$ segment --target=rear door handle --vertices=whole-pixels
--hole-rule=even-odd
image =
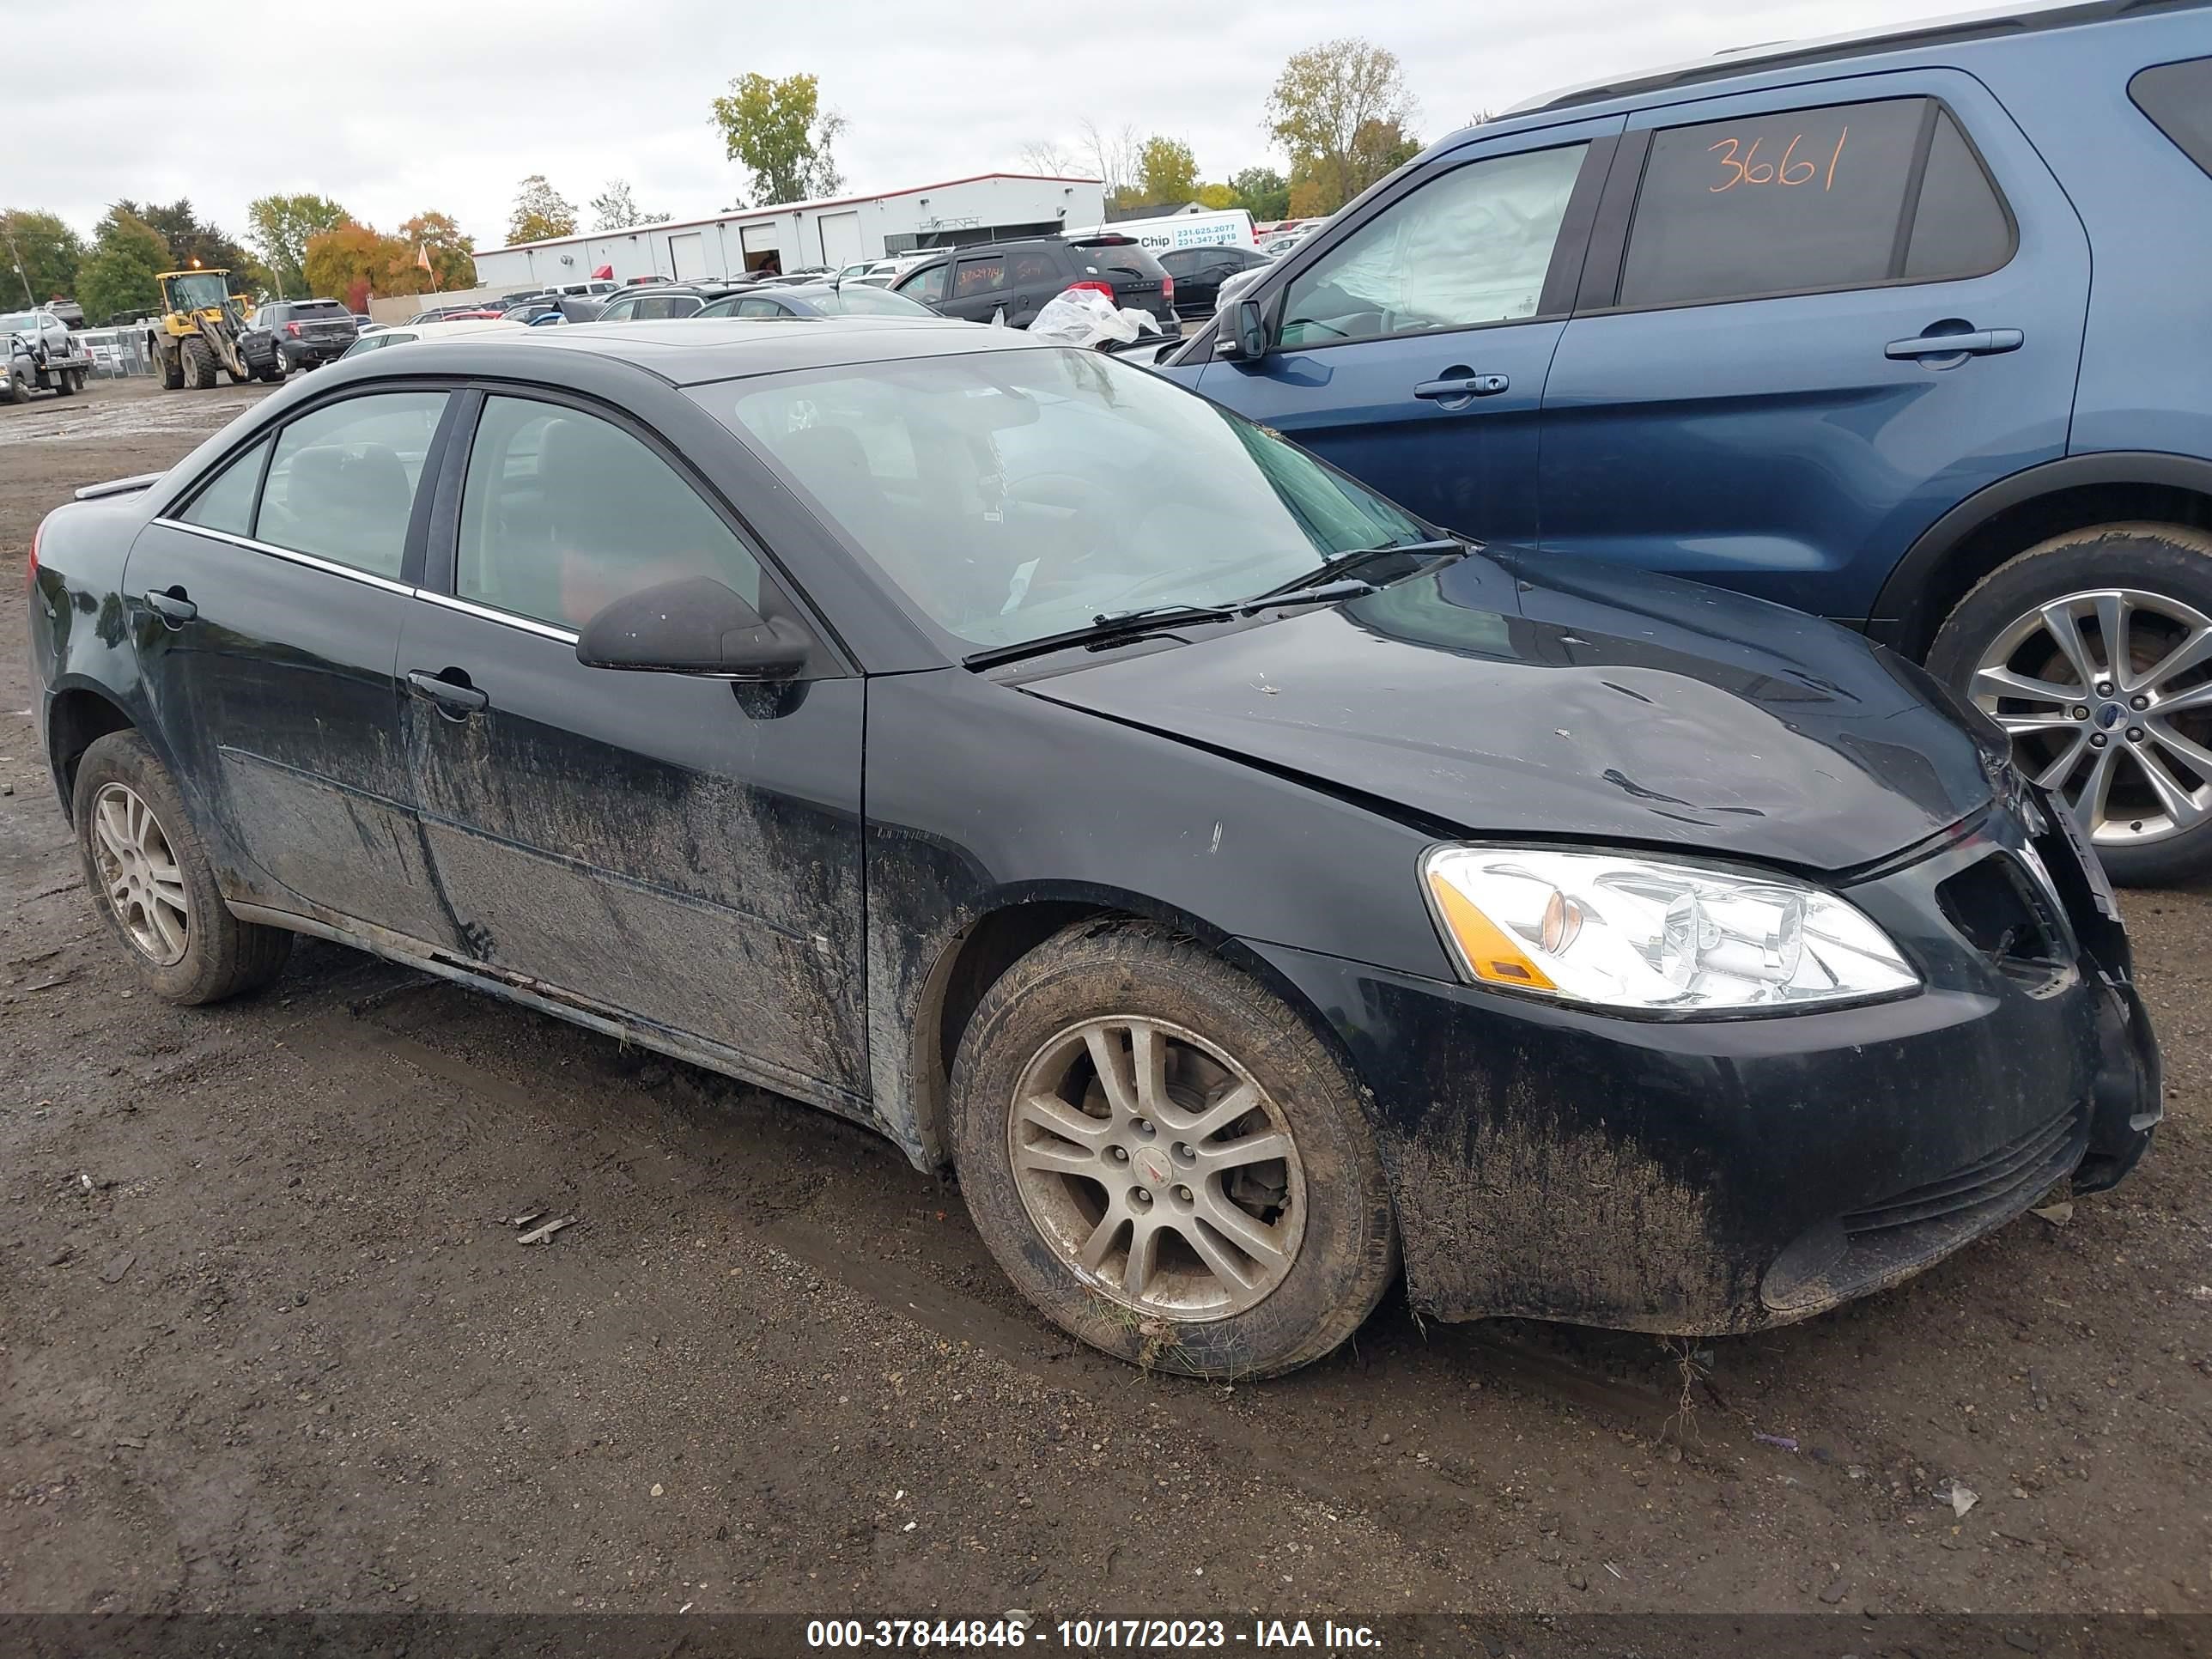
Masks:
[[[1939,356],[2002,354],[2020,349],[2025,340],[2021,329],[2003,328],[1962,333],[1919,336],[1891,342],[1885,347],[1885,356],[1897,361]]]
[[[189,599],[182,586],[173,586],[168,590],[149,590],[145,596],[147,605],[163,618],[166,624],[173,629],[180,629],[185,623],[196,619],[198,613],[197,605]]]
[[[470,684],[459,683],[425,671],[410,671],[405,677],[410,688],[417,695],[436,705],[441,712],[461,719],[489,707],[489,695]]]
[[[1413,392],[1415,398],[1427,400],[1449,402],[1495,395],[1508,390],[1510,378],[1502,374],[1483,374],[1441,379],[1417,384]]]

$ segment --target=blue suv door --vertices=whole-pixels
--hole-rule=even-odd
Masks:
[[[2027,140],[1978,79],[1957,71],[1925,69],[1670,105],[1630,118],[1598,213],[1575,317],[1565,327],[1545,388],[1540,471],[1542,544],[1718,582],[1839,619],[1866,621],[1884,579],[1921,531],[1979,487],[2066,451],[2091,269],[2080,217]]]
[[[1532,539],[1536,532],[1536,429],[1547,371],[1568,312],[1620,117],[1616,115],[1460,146],[1390,181],[1318,247],[1297,252],[1259,290],[1270,315],[1274,349],[1258,361],[1210,362],[1197,371],[1167,369],[1211,398],[1287,434],[1437,524],[1493,538]]]

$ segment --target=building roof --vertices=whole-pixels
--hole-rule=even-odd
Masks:
[[[794,202],[750,209],[736,208],[690,221],[644,223],[603,231],[582,232],[482,251],[477,256],[553,246],[563,246],[647,232],[671,232],[735,222],[764,222],[782,215],[852,206],[903,198],[961,185],[1002,179],[1066,185],[1098,185],[1102,181],[1084,177],[1003,173],[993,173],[863,195]]]

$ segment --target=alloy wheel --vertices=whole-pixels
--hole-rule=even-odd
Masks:
[[[184,958],[188,945],[191,926],[190,902],[183,873],[164,830],[144,799],[123,782],[109,782],[94,796],[92,827],[94,860],[107,899],[133,945],[156,966],[168,966]]]
[[[2170,597],[2138,589],[2112,588],[2070,592],[2016,618],[1982,653],[1968,695],[2012,737],[2021,765],[2038,783],[2068,799],[2095,844],[2105,848],[2148,844],[2185,833],[2212,819],[2212,619]]]
[[[1297,1261],[1306,1217],[1304,1172],[1287,1118],[1252,1073],[1218,1046],[1180,1026],[1134,1016],[1108,1016],[1069,1027],[1042,1047],[1024,1068],[1008,1107],[1007,1143],[1016,1187],[1033,1224],[1065,1263],[1113,1300],[1141,1314],[1188,1322],[1227,1317],[1255,1307],[1283,1283]]]

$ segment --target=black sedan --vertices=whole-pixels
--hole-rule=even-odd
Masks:
[[[1219,291],[1224,282],[1245,271],[1269,267],[1274,261],[1250,246],[1212,245],[1173,249],[1158,253],[1159,263],[1175,279],[1176,309],[1180,317],[1202,319],[1212,317]]]
[[[1212,1376],[1278,1373],[1335,1348],[1403,1270],[1415,1309],[1446,1319],[1511,1313],[1668,1333],[1736,1332],[1800,1317],[1901,1278],[2022,1212],[2057,1182],[2109,1188],[2142,1154],[2160,1110],[2156,1055],[2108,889],[2066,819],[1918,669],[1825,623],[1707,588],[1465,542],[1410,516],[1274,434],[1136,368],[1002,330],[858,319],[568,327],[521,343],[489,336],[350,362],[259,404],[166,475],[90,490],[40,529],[29,613],[40,731],[98,913],[155,994],[205,1004],[269,982],[297,933],[343,942],[764,1085],[879,1129],[919,1167],[953,1167],[980,1232],[1018,1286],[1066,1330],[1128,1359]]]
[[[726,295],[701,308],[695,315],[708,319],[724,317],[763,319],[803,316],[866,316],[923,319],[940,315],[931,306],[870,284],[823,282],[776,286],[763,285],[746,292]]]

